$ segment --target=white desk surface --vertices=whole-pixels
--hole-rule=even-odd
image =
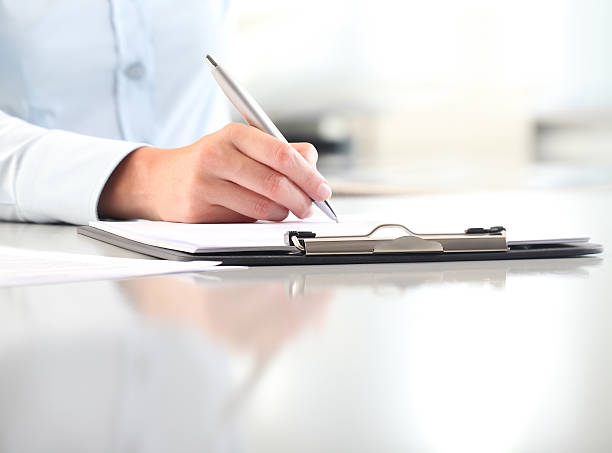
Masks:
[[[333,204],[340,215],[374,211],[394,213],[416,231],[498,225],[517,231],[588,234],[607,248],[602,256],[571,259],[343,266],[256,268],[216,275],[192,275],[7,288],[0,288],[0,451],[14,452],[284,452],[612,452],[612,268],[610,250],[612,246],[612,192],[608,190],[503,193],[394,198],[336,199]],[[126,257],[138,255],[77,235],[73,226],[0,223],[0,244]]]

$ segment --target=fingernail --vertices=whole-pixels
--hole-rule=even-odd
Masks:
[[[330,186],[325,182],[322,182],[319,186],[316,192],[317,199],[321,201],[327,200],[331,195],[332,193]]]

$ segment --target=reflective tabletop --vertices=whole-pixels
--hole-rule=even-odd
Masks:
[[[336,210],[350,217],[375,212],[390,212],[417,231],[503,224],[511,231],[589,234],[606,248],[602,255],[569,259],[255,268],[217,273],[0,288],[0,452],[380,452],[413,451],[424,452],[612,452],[612,268],[608,251],[612,243],[612,191],[585,190],[333,200]],[[74,226],[32,225],[0,223],[0,244],[115,256],[142,256],[76,235]]]

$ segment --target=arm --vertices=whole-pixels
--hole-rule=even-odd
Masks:
[[[37,127],[0,112],[0,220],[14,220],[38,222],[63,222],[84,224],[99,217],[138,218],[184,222],[234,222],[258,219],[281,220],[291,211],[299,217],[307,217],[311,212],[311,198],[321,200],[328,199],[332,191],[315,167],[317,153],[312,145],[304,144],[287,145],[252,127],[234,123],[186,147],[173,149],[151,148],[138,143],[104,139]]]
[[[124,157],[143,144],[96,138],[58,130],[50,130],[35,126],[8,115],[0,110],[0,220],[40,222],[63,222],[84,224],[97,218],[97,209],[99,196],[109,176]]]

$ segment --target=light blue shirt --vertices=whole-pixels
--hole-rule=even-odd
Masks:
[[[97,206],[100,193],[116,165],[131,151],[144,144],[162,147],[184,146],[221,127],[229,120],[227,105],[203,61],[204,54],[222,55],[227,8],[226,0],[105,0],[0,0],[0,219],[42,222],[60,221],[81,224],[97,219]]]

